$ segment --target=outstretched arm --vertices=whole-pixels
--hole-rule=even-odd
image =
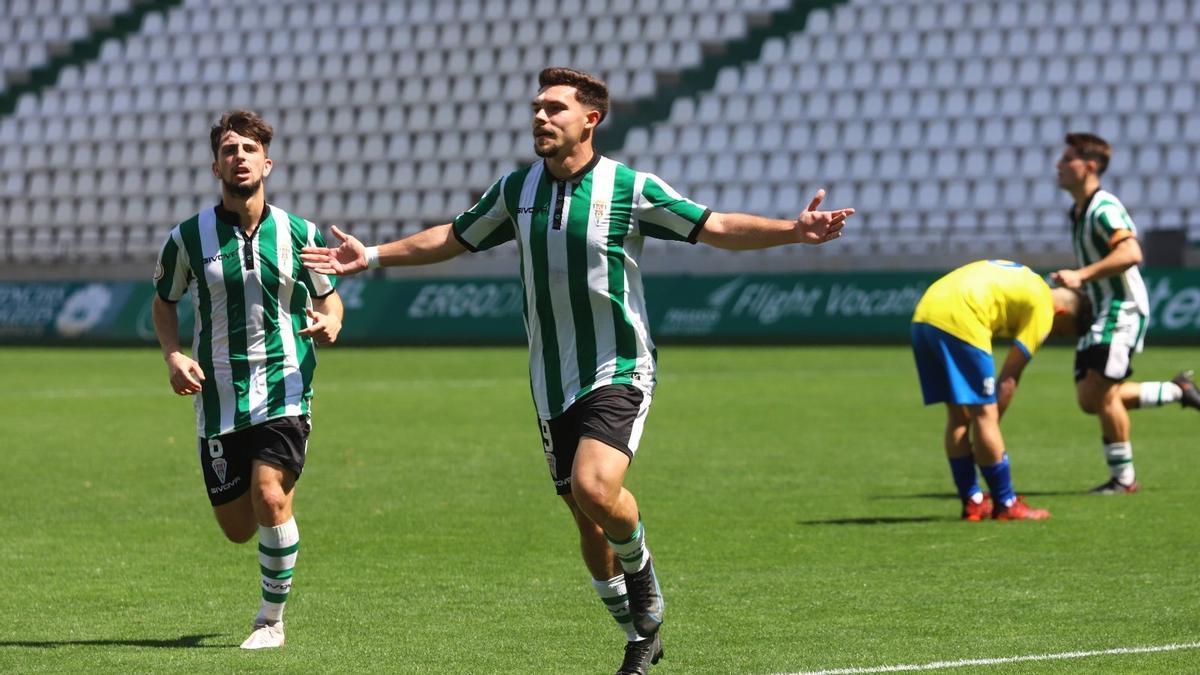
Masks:
[[[405,238],[378,246],[378,263],[382,266],[426,265],[445,261],[462,254],[467,250],[454,235],[450,223],[429,228]],[[301,257],[306,267],[321,274],[340,275],[355,274],[368,268],[368,251],[361,241],[333,226],[332,233],[342,242],[337,248],[303,247]]]
[[[738,250],[758,249],[787,244],[821,244],[840,237],[846,218],[856,212],[852,207],[830,211],[816,211],[826,195],[823,189],[818,191],[808,206],[794,221],[778,220],[742,213],[712,213],[697,238],[700,242],[719,248]]]

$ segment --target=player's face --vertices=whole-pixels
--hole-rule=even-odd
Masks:
[[[263,179],[269,175],[273,161],[266,157],[265,150],[255,139],[243,136],[234,131],[226,131],[218,143],[217,158],[213,165],[214,174],[229,192],[242,197],[249,197],[261,188]]]
[[[1069,191],[1083,185],[1089,171],[1089,162],[1081,157],[1074,148],[1068,146],[1064,150],[1056,165],[1058,186]]]
[[[567,85],[555,85],[542,89],[532,103],[532,129],[535,153],[539,156],[545,158],[561,156],[568,153],[585,138],[595,124],[589,118],[589,112],[596,112],[584,107],[577,99],[575,88]]]

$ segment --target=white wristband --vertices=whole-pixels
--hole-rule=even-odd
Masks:
[[[368,269],[373,269],[381,267],[379,247],[377,246],[366,247],[365,252],[366,260]]]

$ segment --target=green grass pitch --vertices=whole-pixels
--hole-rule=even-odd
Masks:
[[[613,673],[623,640],[590,588],[569,517],[549,482],[531,405],[523,349],[331,349],[320,352],[308,469],[299,484],[296,509],[302,540],[284,650],[247,654],[238,649],[258,605],[255,546],[226,543],[211,516],[197,464],[192,406],[171,393],[156,349],[59,350],[0,348],[0,534],[0,672],[254,672]],[[652,673],[777,673],[1189,643],[1200,640],[1199,414],[1177,407],[1133,412],[1134,450],[1143,492],[1129,497],[1090,497],[1082,492],[1106,478],[1096,421],[1074,408],[1070,349],[1050,347],[1029,366],[1004,427],[1017,489],[1054,516],[1044,523],[961,523],[941,445],[943,411],[923,407],[907,348],[704,348],[668,346],[660,350],[660,381],[639,456],[626,483],[639,500],[666,593],[665,660]],[[975,667],[985,673],[1197,672],[1200,649]],[[1139,378],[1168,379],[1182,366],[1200,367],[1200,349],[1151,347],[1134,361]]]

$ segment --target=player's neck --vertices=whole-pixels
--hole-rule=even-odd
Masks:
[[[1077,210],[1082,210],[1086,207],[1091,198],[1100,187],[1100,182],[1098,176],[1088,176],[1079,187],[1071,191],[1072,196],[1075,202],[1075,206]]]
[[[248,234],[252,234],[258,227],[261,222],[265,207],[265,192],[261,188],[249,197],[242,197],[231,194],[227,191],[223,191],[222,200],[222,205],[225,210],[237,217],[237,225],[243,229]]]
[[[596,154],[590,141],[576,145],[569,154],[561,157],[549,157],[545,159],[547,170],[556,180],[568,180],[589,164]]]

